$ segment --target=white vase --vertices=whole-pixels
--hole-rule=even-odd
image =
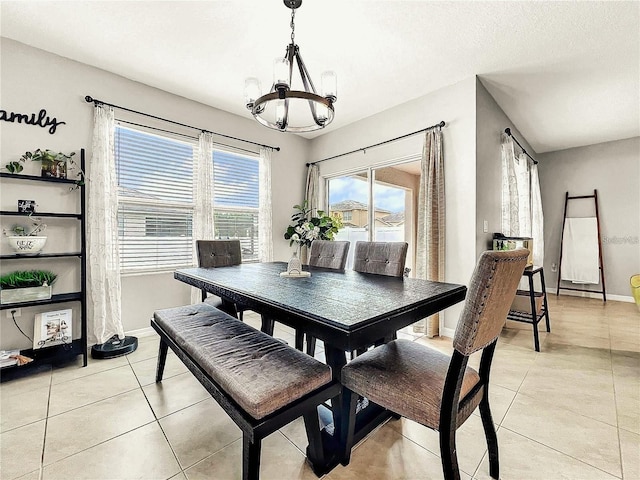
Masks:
[[[287,273],[292,274],[292,273],[296,274],[300,274],[302,271],[302,265],[300,260],[298,256],[298,252],[294,251],[292,256],[288,262],[287,269]]]
[[[45,236],[9,236],[8,239],[9,244],[14,250],[17,255],[38,255],[46,243],[47,237]]]

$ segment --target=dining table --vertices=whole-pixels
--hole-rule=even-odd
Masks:
[[[222,299],[224,310],[233,312],[234,305],[239,304],[262,315],[262,331],[272,334],[274,322],[278,322],[310,335],[323,342],[325,361],[331,368],[334,379],[340,381],[341,370],[348,360],[347,352],[358,351],[389,341],[403,328],[464,300],[467,288],[463,285],[403,277],[394,277],[356,272],[352,270],[336,270],[304,266],[304,270],[310,272],[309,277],[288,277],[280,275],[288,268],[286,262],[265,262],[261,263],[247,263],[221,268],[187,268],[174,271],[175,279],[218,296]],[[334,468],[341,460],[340,430],[346,426],[348,412],[343,411],[341,401],[338,397],[328,406],[319,407],[321,435],[321,446],[312,440],[318,436],[308,435],[310,443],[307,449],[307,458],[315,473],[320,476]],[[355,442],[363,438],[393,414],[365,399],[358,409]]]

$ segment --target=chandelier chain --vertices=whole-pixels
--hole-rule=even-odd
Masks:
[[[295,23],[294,25],[295,10],[296,9],[292,8],[291,19],[290,25],[291,29],[291,43],[294,44],[295,44]]]

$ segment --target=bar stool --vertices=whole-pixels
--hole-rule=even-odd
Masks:
[[[550,321],[549,316],[546,290],[544,278],[543,267],[531,266],[524,269],[523,276],[528,277],[529,291],[518,290],[515,299],[506,319],[531,324],[533,328],[535,351],[540,352],[538,324],[544,317],[545,319],[547,332],[550,332]],[[535,291],[534,284],[534,275],[540,275],[541,291],[539,292]],[[529,301],[529,306],[522,301],[523,297]]]

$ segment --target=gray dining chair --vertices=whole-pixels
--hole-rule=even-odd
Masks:
[[[347,260],[350,245],[349,241],[314,240],[311,245],[308,262],[309,266],[340,270],[344,270]]]
[[[241,245],[239,240],[196,240],[196,247],[199,267],[208,268],[212,267],[217,268],[238,265],[242,263]],[[203,288],[202,293],[202,301],[207,303],[217,308],[222,309],[222,300],[216,296],[210,296]],[[235,306],[235,312],[225,311],[235,316],[237,314],[240,320],[243,320],[243,312],[247,309],[237,304]]]
[[[404,276],[406,258],[409,245],[405,242],[369,242],[359,241],[355,243],[354,261],[353,270],[359,272],[398,277]]]
[[[406,258],[408,250],[408,243],[404,242],[378,242],[358,241],[355,246],[353,270],[358,272],[397,277],[409,276],[410,268],[405,268]],[[351,358],[361,354],[368,349],[363,348],[351,352]],[[397,337],[395,333],[392,338],[394,339]],[[382,339],[376,343],[382,343]]]
[[[471,279],[465,303],[453,339],[454,350],[451,357],[425,345],[407,340],[394,340],[364,353],[342,368],[341,381],[344,387],[342,410],[350,412],[341,424],[340,438],[344,449],[342,463],[346,466],[349,462],[354,440],[355,415],[358,398],[363,397],[391,411],[439,432],[442,466],[445,479],[460,479],[456,449],[456,431],[478,406],[488,447],[490,477],[499,479],[498,444],[489,404],[489,379],[492,360],[497,340],[513,300],[529,254],[526,249],[508,251],[487,251],[481,255]],[[479,372],[467,366],[469,355],[482,349]]]
[[[349,241],[314,240],[311,245],[308,262],[310,267],[317,267],[336,270],[344,270],[347,260],[350,245]],[[306,353],[311,356],[315,356],[316,338],[307,334],[306,339]],[[296,328],[296,348],[302,349],[304,341],[304,332]]]

